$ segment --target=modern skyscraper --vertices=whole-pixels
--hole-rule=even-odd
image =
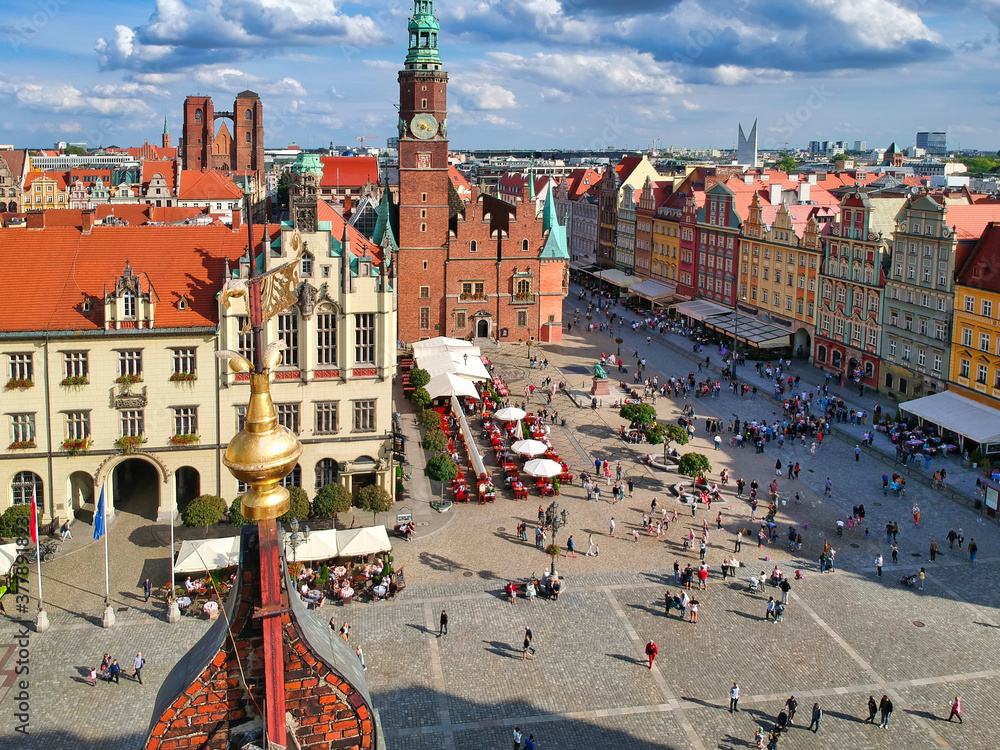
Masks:
[[[757,135],[757,121],[756,118],[748,136],[745,135],[741,124],[739,125],[737,151],[737,163],[751,167],[757,167],[758,142]]]

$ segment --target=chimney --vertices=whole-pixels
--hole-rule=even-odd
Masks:
[[[237,231],[241,228],[242,220],[242,210],[237,209],[237,210],[232,211],[232,223],[231,227],[233,231]]]
[[[91,209],[81,211],[81,225],[83,234],[90,234],[95,224],[95,210]]]
[[[810,183],[799,183],[798,188],[798,201],[800,204],[807,203],[810,199]]]
[[[808,175],[808,184],[816,184],[817,182],[817,175],[814,173]]]
[[[782,200],[782,185],[777,183],[771,183],[769,186],[769,201],[771,205],[776,206],[781,204]]]
[[[44,210],[33,210],[28,211],[26,214],[26,225],[28,229],[44,229],[46,225],[45,214]]]
[[[343,207],[342,214],[345,220],[348,220],[351,216],[353,212],[352,196],[349,193],[344,196],[343,201]]]

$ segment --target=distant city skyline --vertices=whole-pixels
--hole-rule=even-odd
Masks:
[[[735,148],[738,123],[759,120],[759,149],[806,148],[810,140],[866,140],[870,148],[913,145],[918,131],[947,131],[949,148],[996,150],[1000,145],[1000,86],[988,72],[997,68],[1000,2],[955,1],[946,7],[909,0],[771,0],[762,15],[749,0],[645,0],[623,7],[605,0],[514,0],[477,2],[437,0],[434,7],[442,25],[441,53],[451,78],[449,112],[452,148]],[[0,143],[49,148],[56,141],[85,141],[90,147],[158,142],[165,114],[177,141],[184,96],[201,92],[222,101],[243,89],[257,91],[263,100],[267,148],[296,143],[305,148],[361,144],[382,146],[396,131],[397,71],[402,67],[411,2],[308,0],[94,0],[86,5],[61,1],[8,0],[0,13]]]

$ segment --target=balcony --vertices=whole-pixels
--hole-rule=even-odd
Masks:
[[[486,300],[487,296],[485,292],[462,292],[459,296],[460,300]]]
[[[535,303],[536,299],[534,293],[517,293],[510,296],[510,303],[516,305],[530,305]]]

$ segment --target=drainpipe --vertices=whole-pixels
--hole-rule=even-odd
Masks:
[[[221,497],[222,454],[223,450],[221,443],[221,390],[219,386],[220,382],[220,361],[219,357],[214,357],[215,363],[215,379],[216,387],[214,388],[216,404],[216,458],[217,468],[216,472],[217,484],[217,488],[216,495]],[[220,328],[217,328],[215,342],[218,343],[219,339]],[[221,328],[222,322],[220,317],[220,326]]]

